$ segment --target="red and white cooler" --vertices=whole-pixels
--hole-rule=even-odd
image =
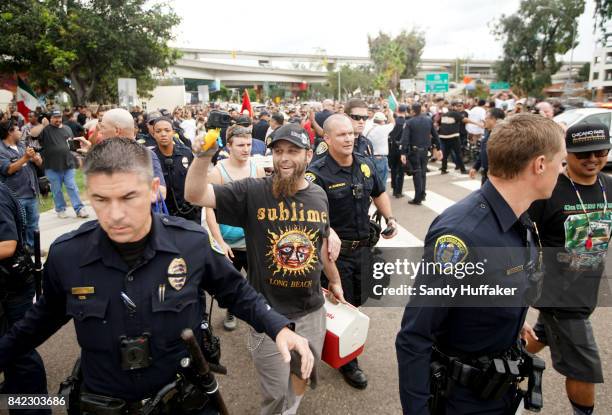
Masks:
[[[323,289],[325,296],[326,328],[326,334],[322,354],[322,360],[332,367],[336,369],[344,365],[358,356],[363,352],[369,328],[369,317],[362,313],[355,307],[349,304],[334,304],[327,299],[327,291]]]

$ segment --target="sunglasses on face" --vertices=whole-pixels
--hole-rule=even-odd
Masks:
[[[356,121],[365,121],[369,118],[368,115],[364,115],[350,114],[350,118]]]
[[[579,159],[587,159],[591,158],[591,154],[593,154],[598,158],[607,156],[609,152],[609,149],[604,149],[602,150],[591,151],[583,152],[579,152],[573,153],[576,158]]]

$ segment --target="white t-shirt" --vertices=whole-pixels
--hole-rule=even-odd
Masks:
[[[502,109],[505,111],[510,111],[514,110],[515,106],[515,100],[512,98],[506,100],[502,100],[498,98],[496,99],[495,100],[495,104],[496,108]],[[505,105],[506,107],[503,106]]]
[[[372,142],[373,146],[373,154],[377,155],[388,156],[388,137],[390,133],[393,129],[396,123],[390,123],[388,124],[374,124],[368,133],[367,138]]]
[[[196,135],[196,123],[195,119],[186,119],[181,122],[180,126],[183,130],[184,134],[186,138],[192,141],[195,139]]]
[[[475,122],[483,123],[486,115],[486,111],[482,106],[477,106],[468,111],[468,119]],[[469,123],[465,125],[467,132],[471,134],[484,134],[484,129],[473,124]]]
[[[369,119],[365,121],[364,129],[362,133],[363,135],[367,137],[367,136],[374,125],[374,123],[373,119]]]

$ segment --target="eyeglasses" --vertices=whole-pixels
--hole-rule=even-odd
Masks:
[[[589,159],[593,153],[598,158],[607,156],[609,152],[609,149],[604,149],[602,150],[591,151],[583,152],[577,152],[573,153],[576,158],[579,159]]]
[[[350,114],[350,118],[356,121],[365,121],[369,118],[368,115],[364,115]]]

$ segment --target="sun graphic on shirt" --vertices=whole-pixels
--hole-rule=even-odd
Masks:
[[[290,229],[286,229],[278,234],[268,230],[270,249],[267,254],[271,259],[275,267],[274,274],[281,272],[293,275],[305,275],[313,270],[318,260],[316,249],[316,243],[318,239],[318,231],[309,231],[306,227],[302,228],[295,227]]]

